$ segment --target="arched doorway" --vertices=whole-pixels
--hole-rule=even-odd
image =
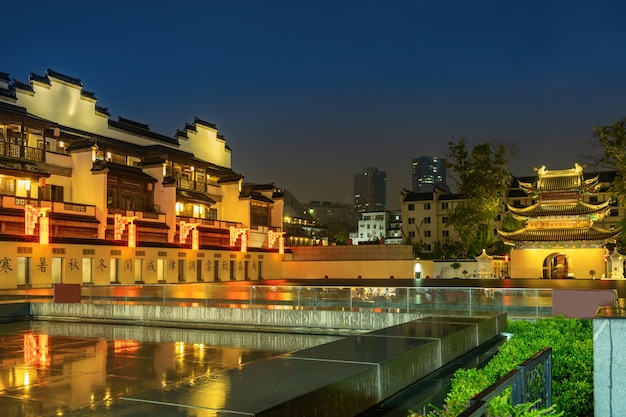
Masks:
[[[561,279],[568,278],[568,260],[567,256],[563,253],[552,253],[545,258],[543,262],[543,279]]]

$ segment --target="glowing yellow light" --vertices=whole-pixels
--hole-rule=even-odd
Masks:
[[[136,228],[135,224],[131,222],[128,226],[128,247],[131,248],[135,248],[136,246]]]
[[[49,219],[46,215],[45,217],[45,212],[44,212],[40,220],[40,237],[39,241],[41,245],[45,245],[49,244]]]

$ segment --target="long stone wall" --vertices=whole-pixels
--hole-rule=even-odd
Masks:
[[[244,330],[249,327],[259,331],[265,329],[274,331],[282,329],[291,332],[356,333],[380,329],[424,317],[422,313],[357,312],[341,311],[313,310],[240,309],[225,308],[107,304],[35,303],[31,306],[33,318],[43,319],[70,320],[74,319],[147,325],[168,326],[190,328],[223,328]]]

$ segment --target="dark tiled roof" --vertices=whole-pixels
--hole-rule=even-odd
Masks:
[[[198,124],[203,125],[203,126],[212,128],[216,130],[217,130],[217,126],[216,124],[205,121],[196,117],[194,119],[194,124]]]
[[[46,76],[48,77],[57,79],[68,83],[74,85],[81,87],[82,87],[82,82],[80,79],[68,76],[52,70],[48,68],[46,71]]]
[[[33,81],[50,86],[51,85],[50,81],[47,76],[41,76],[31,72],[29,77],[29,81]]]
[[[556,216],[560,215],[565,216],[569,216],[586,215],[596,213],[603,216],[605,211],[610,210],[609,205],[610,201],[608,200],[603,203],[596,205],[586,203],[578,201],[574,204],[546,204],[538,203],[528,207],[522,208],[517,208],[510,205],[507,205],[508,210],[513,214],[527,218],[550,216]]]
[[[170,144],[178,145],[179,144],[177,139],[163,135],[150,131],[149,125],[136,122],[120,117],[118,121],[110,120],[108,122],[111,127],[128,132],[135,134],[140,135],[153,140]]]
[[[165,223],[158,222],[154,222],[138,220],[136,218],[133,223],[138,227],[144,228],[159,229],[169,229],[169,226]]]
[[[94,92],[86,91],[87,90],[82,90],[81,92],[81,96],[86,97],[93,100],[97,100]]]
[[[212,205],[217,202],[210,198],[208,196],[201,192],[191,190],[179,189],[177,191],[177,196],[178,196],[184,199],[205,204]]]
[[[462,195],[458,194],[443,194],[439,196],[438,200],[441,201],[459,200],[463,200],[465,199]]]
[[[96,105],[95,108],[96,111],[100,113],[105,114],[109,116],[111,116],[110,115],[109,111],[107,107],[103,107],[103,106]]]
[[[34,92],[34,90],[31,83],[28,83],[13,79],[13,84],[16,89],[20,89],[21,90],[30,92]]]
[[[157,179],[144,172],[141,168],[137,167],[114,163],[106,161],[96,161],[93,165],[92,171],[100,171],[106,168],[109,172],[126,176],[130,176],[151,182],[156,184]]]
[[[0,96],[2,96],[12,98],[16,98],[15,90],[9,89],[0,88]]]
[[[24,172],[31,174],[37,174],[40,176],[48,177],[52,174],[38,167],[36,164],[22,161],[14,160],[9,160],[0,158],[0,171]]]
[[[550,229],[551,228],[532,229],[525,228],[514,232],[505,232],[498,230],[498,235],[505,240],[516,241],[538,241],[545,242],[549,241],[560,242],[577,241],[604,240],[617,237],[621,232],[621,228],[613,230],[607,230],[594,226],[584,228]]]
[[[434,193],[431,192],[427,193],[412,193],[412,192],[406,194],[403,200],[404,202],[419,201],[430,201],[434,200]]]
[[[274,202],[271,198],[267,197],[260,193],[254,191],[248,190],[243,190],[240,194],[239,198],[248,198],[256,201],[270,203],[274,203]]]
[[[3,81],[8,83],[10,80],[10,78],[9,73],[1,72],[0,73],[0,81]]]
[[[51,219],[57,220],[72,221],[86,223],[97,223],[95,224],[101,223],[93,216],[88,216],[71,214],[61,213],[49,212],[45,215]]]

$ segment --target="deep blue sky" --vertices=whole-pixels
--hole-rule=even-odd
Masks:
[[[195,117],[216,123],[233,150],[233,168],[254,183],[272,182],[293,192],[300,201],[325,200],[351,203],[353,175],[372,165],[388,173],[388,207],[399,208],[400,191],[411,186],[411,158],[423,155],[445,156],[448,141],[464,137],[474,144],[496,139],[517,144],[522,150],[510,167],[515,175],[533,175],[533,167],[545,164],[548,169],[570,168],[586,154],[594,126],[612,124],[626,115],[626,2],[620,1],[340,1],[124,1],[93,2],[75,1],[30,1],[21,6],[4,7],[2,28],[4,48],[0,71],[26,82],[31,71],[42,75],[47,67],[82,80],[85,89],[93,92],[116,120],[118,115],[147,124],[157,132],[172,135]]]

